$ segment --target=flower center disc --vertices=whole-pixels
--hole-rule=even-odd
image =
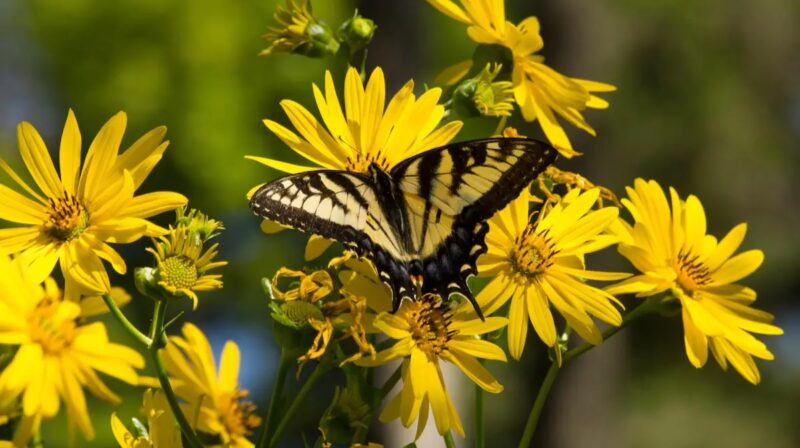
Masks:
[[[221,418],[223,421],[228,434],[240,437],[246,437],[257,427],[261,424],[261,419],[255,413],[255,405],[251,402],[243,400],[250,394],[247,390],[237,390],[231,392],[222,392],[218,397],[218,407],[222,414]]]
[[[54,321],[52,318],[59,306],[55,303],[44,302],[38,306],[34,312],[29,318],[31,336],[31,340],[41,345],[45,353],[50,354],[58,354],[71,344],[76,326],[75,321],[70,319],[59,323]]]
[[[697,289],[707,284],[711,281],[709,268],[701,261],[697,255],[693,255],[689,250],[680,249],[675,267],[678,274],[678,282],[685,290],[692,291]]]
[[[516,271],[523,273],[530,278],[544,271],[553,264],[552,258],[557,253],[553,248],[551,240],[547,235],[547,231],[541,234],[533,232],[533,228],[530,224],[521,235],[517,238],[515,247],[512,252],[511,259]]]
[[[347,171],[356,172],[367,173],[371,164],[375,164],[384,171],[389,171],[389,164],[385,157],[379,152],[376,154],[363,154],[358,151],[355,155],[348,158],[345,168]]]
[[[89,217],[85,207],[73,196],[67,195],[64,197],[55,199],[48,198],[50,206],[49,215],[49,220],[45,225],[49,233],[58,240],[63,241],[68,241],[73,239],[80,235],[88,226],[89,222]]]
[[[446,303],[432,295],[425,295],[417,301],[408,303],[405,318],[410,325],[409,331],[418,347],[430,356],[436,356],[443,350],[454,333],[449,330],[451,315]]]
[[[160,274],[163,280],[169,285],[178,289],[191,289],[195,284],[198,278],[198,272],[194,261],[185,256],[180,255],[167,258],[163,263],[160,270]]]

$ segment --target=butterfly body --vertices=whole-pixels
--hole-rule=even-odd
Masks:
[[[467,278],[476,274],[475,263],[478,256],[486,250],[484,240],[488,227],[486,220],[517,196],[544,168],[555,160],[557,151],[545,143],[529,139],[487,139],[453,144],[421,153],[399,163],[388,172],[373,163],[365,173],[328,170],[310,171],[277,179],[261,187],[252,197],[251,206],[257,215],[298,229],[338,241],[373,262],[381,279],[392,291],[393,307],[396,311],[403,299],[415,300],[420,293],[437,293],[444,297],[459,294],[470,300],[479,316],[481,312],[467,285]]]

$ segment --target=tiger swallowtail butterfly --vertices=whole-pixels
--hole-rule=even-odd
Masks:
[[[335,240],[372,261],[382,282],[391,289],[393,310],[397,310],[403,298],[415,300],[419,294],[436,293],[445,298],[457,293],[470,301],[479,317],[484,318],[479,306],[467,285],[467,279],[476,273],[476,260],[486,249],[485,238],[488,228],[486,220],[518,196],[558,155],[552,146],[537,140],[521,138],[491,138],[457,143],[423,152],[404,160],[387,172],[373,163],[366,173],[332,170],[309,171],[283,177],[263,185],[252,197],[250,205],[256,215],[302,231]]]

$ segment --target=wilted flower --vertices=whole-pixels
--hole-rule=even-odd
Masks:
[[[338,50],[339,44],[330,28],[323,21],[319,20],[312,15],[310,5],[307,0],[287,0],[286,8],[278,4],[274,17],[278,25],[270,28],[263,38],[270,44],[268,48],[262,51],[260,55],[264,56],[276,53],[294,53],[314,57],[318,57],[335,54]]]

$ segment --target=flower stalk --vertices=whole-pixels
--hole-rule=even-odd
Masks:
[[[518,445],[519,448],[525,448],[531,446],[532,440],[536,430],[538,422],[550,392],[561,367],[557,361],[553,361],[550,366],[540,387],[535,400],[531,408],[522,436]],[[624,327],[646,315],[659,310],[662,299],[661,297],[654,297],[646,300],[641,303],[624,316],[621,324],[617,327],[611,327],[603,332],[603,340],[606,340],[613,336],[617,333]],[[585,343],[580,346],[567,352],[563,358],[564,363],[585,353],[597,345],[589,343]]]

